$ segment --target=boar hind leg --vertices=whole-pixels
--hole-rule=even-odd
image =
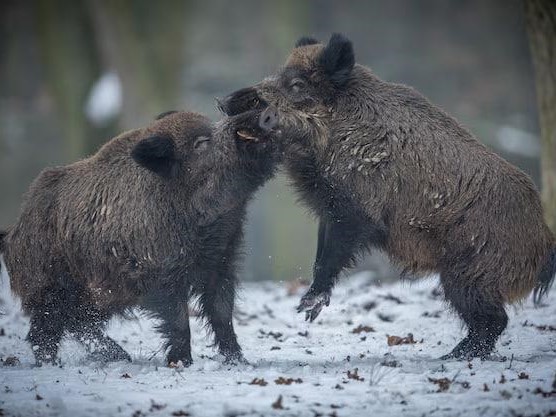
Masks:
[[[200,303],[203,315],[207,320],[214,333],[215,341],[220,353],[225,357],[227,362],[245,362],[233,326],[232,318],[235,298],[235,280],[231,275],[223,280],[219,280],[213,285],[209,285],[200,297]]]
[[[57,361],[57,356],[60,342],[64,333],[66,320],[66,312],[63,298],[63,294],[59,291],[55,291],[47,290],[41,302],[30,306],[30,329],[26,339],[31,345],[37,366],[41,366],[44,363],[50,363],[55,364]]]
[[[443,287],[447,299],[465,323],[468,329],[468,335],[448,354],[442,357],[442,359],[454,358],[467,360],[476,357],[486,360],[494,349],[499,337],[506,327],[508,322],[508,318],[502,301],[493,297],[477,286],[470,286],[462,288],[454,288],[453,283],[449,283]]]

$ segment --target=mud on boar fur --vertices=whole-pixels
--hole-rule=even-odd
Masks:
[[[158,329],[166,339],[168,363],[181,361],[187,366],[192,362],[187,300],[197,296],[202,315],[214,333],[215,343],[228,362],[244,360],[231,322],[236,286],[235,272],[247,203],[254,193],[274,172],[274,151],[236,140],[243,123],[251,126],[261,112],[248,113],[222,121],[215,126],[205,116],[183,112],[167,112],[147,127],[124,133],[108,142],[94,156],[64,167],[45,169],[32,184],[26,196],[19,219],[8,231],[0,235],[0,245],[11,281],[12,291],[21,298],[24,311],[30,315],[30,330],[27,338],[33,348],[37,364],[58,362],[58,345],[65,332],[70,333],[102,360],[130,360],[129,354],[104,333],[105,324],[115,314],[121,314],[131,307],[141,307],[162,321]]]
[[[320,219],[313,283],[297,309],[312,321],[329,302],[331,291],[340,272],[354,262],[357,254],[375,248],[385,251],[403,270],[403,275],[417,277],[438,272],[446,299],[468,327],[468,334],[445,358],[488,357],[508,322],[505,305],[521,300],[534,290],[536,302],[548,291],[556,272],[555,240],[545,223],[538,192],[528,176],[489,150],[455,120],[410,87],[382,81],[366,67],[356,64],[352,43],[342,35],[334,34],[326,46],[311,38],[301,38],[279,73],[253,86],[238,91],[219,102],[223,112],[232,115],[254,109],[270,108],[278,122],[271,139],[278,144],[286,169],[302,199]]]

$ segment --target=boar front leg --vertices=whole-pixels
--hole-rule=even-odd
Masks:
[[[232,320],[235,298],[236,284],[236,280],[232,273],[228,273],[223,278],[219,279],[213,276],[208,281],[200,298],[200,303],[203,315],[207,320],[211,327],[214,333],[215,341],[220,353],[226,358],[226,362],[246,362],[244,358],[234,330]]]
[[[180,360],[185,367],[189,366],[193,363],[191,352],[191,339],[189,319],[188,302],[187,291],[183,290],[179,288],[175,288],[170,294],[168,291],[157,291],[153,290],[149,296],[143,301],[143,308],[150,311],[155,317],[161,320],[161,324],[157,326],[157,329],[166,340],[165,347],[167,351],[167,365],[177,364]]]
[[[297,309],[298,313],[305,312],[305,319],[313,322],[319,314],[324,306],[329,306],[331,292],[339,274],[342,270],[353,262],[356,252],[360,246],[361,234],[360,228],[347,222],[323,217],[320,221],[319,226],[317,252],[313,271],[314,281],[307,293],[303,296]]]
[[[183,302],[177,301],[172,301],[169,307],[164,311],[163,320],[163,324],[159,326],[159,330],[168,338],[166,345],[169,348],[167,356],[167,364],[177,364],[180,359],[185,367],[190,366],[193,362],[191,352],[191,338],[188,305],[187,301]]]

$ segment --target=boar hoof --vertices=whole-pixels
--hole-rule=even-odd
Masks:
[[[234,353],[236,354],[225,355],[225,357],[224,364],[229,365],[249,365],[249,363],[241,353]]]
[[[43,366],[44,365],[50,365],[54,366],[61,367],[61,362],[59,358],[52,359],[48,358],[36,358],[35,361],[34,365],[32,365],[32,368],[39,368]]]
[[[176,360],[172,360],[168,359],[167,364],[168,368],[180,369],[185,368],[191,366],[193,362],[192,359]]]
[[[167,363],[169,367],[174,368],[188,367],[192,365],[193,361],[190,353],[179,352],[177,351],[173,352],[172,349],[168,354],[167,359]]]
[[[465,360],[469,361],[475,358],[478,358],[482,360],[506,361],[506,358],[498,355],[493,355],[492,352],[494,349],[494,343],[490,340],[482,340],[473,338],[468,336],[461,341],[450,353],[445,355],[440,358],[442,360],[456,359],[457,360]]]
[[[317,318],[321,311],[324,306],[328,306],[330,303],[330,291],[317,292],[311,288],[302,298],[298,307],[297,308],[297,313],[305,312],[305,320],[312,322]]]

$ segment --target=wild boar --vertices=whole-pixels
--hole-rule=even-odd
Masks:
[[[199,114],[183,112],[167,112],[147,127],[124,133],[105,144],[95,155],[67,166],[45,169],[30,186],[17,221],[8,231],[0,233],[0,246],[10,278],[13,292],[21,298],[24,311],[30,315],[30,330],[27,338],[33,348],[37,364],[57,362],[59,343],[65,332],[72,334],[103,360],[131,360],[129,354],[104,333],[105,324],[113,316],[138,305],[162,321],[158,329],[166,339],[167,363],[182,361],[185,366],[192,363],[188,309],[188,300],[197,297],[201,313],[214,333],[215,343],[227,361],[242,361],[243,357],[232,323],[236,286],[236,270],[247,203],[257,190],[273,173],[276,159],[271,146],[255,147],[238,138],[243,124],[256,125],[261,112],[256,111],[222,121],[214,126],[209,119]],[[265,131],[261,129],[258,133],[264,138]]]
[[[354,262],[357,254],[372,249],[384,250],[403,270],[403,275],[416,277],[438,273],[446,299],[467,325],[468,334],[445,358],[488,357],[508,322],[505,305],[521,300],[534,290],[537,302],[549,288],[556,272],[556,250],[554,237],[543,220],[543,212],[537,190],[527,175],[488,149],[454,119],[409,86],[382,81],[369,68],[356,64],[352,41],[335,33],[326,46],[311,38],[300,38],[281,71],[253,86],[237,91],[221,101],[221,110],[230,115],[265,108],[279,121],[270,137],[283,155],[283,162],[301,198],[320,219],[313,283],[298,308],[312,322],[329,302],[331,291],[340,272]]]

